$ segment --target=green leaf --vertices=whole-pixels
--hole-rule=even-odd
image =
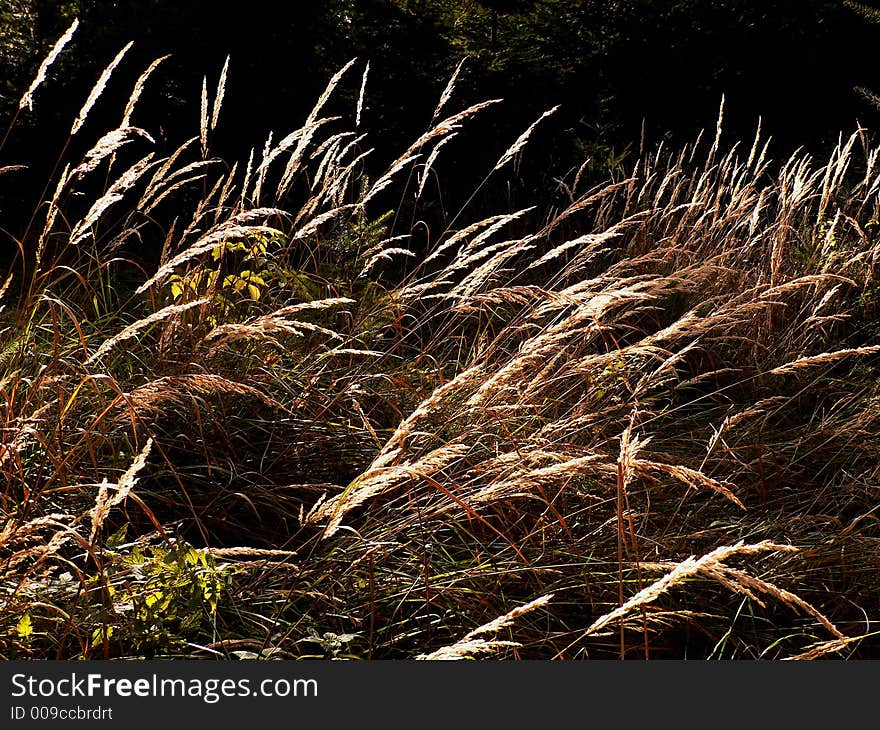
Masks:
[[[124,543],[127,533],[128,523],[124,524],[115,532],[107,538],[106,545],[107,549],[114,550]]]
[[[114,626],[98,627],[93,631],[91,636],[93,645],[96,644],[103,643],[105,636],[108,640],[112,637],[114,630]]]

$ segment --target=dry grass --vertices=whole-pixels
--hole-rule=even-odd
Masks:
[[[878,656],[877,607],[880,603],[880,395],[878,384],[879,153],[860,132],[842,141],[823,164],[801,154],[774,165],[759,134],[747,154],[698,143],[676,152],[658,150],[592,188],[580,172],[559,184],[568,204],[548,218],[534,208],[457,221],[424,249],[408,230],[374,217],[373,202],[389,190],[424,201],[427,175],[443,175],[437,153],[487,101],[436,121],[453,99],[457,68],[424,134],[367,183],[360,120],[367,77],[364,69],[351,119],[320,116],[354,61],[334,76],[304,125],[228,170],[209,157],[229,64],[223,67],[212,104],[204,81],[200,132],[167,158],[155,157],[149,133],[131,125],[137,99],[159,61],[137,79],[121,127],[98,137],[82,160],[61,158],[32,219],[6,221],[21,251],[3,288],[0,406],[0,652],[5,657],[228,656],[244,647],[249,656],[463,657],[485,655],[555,658]],[[505,151],[483,184],[491,184],[534,134],[551,133],[546,113]],[[103,73],[70,131],[77,134],[125,49]]]

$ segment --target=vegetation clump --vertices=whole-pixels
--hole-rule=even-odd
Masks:
[[[71,128],[39,206],[0,223],[18,249],[2,284],[0,376],[0,653],[4,658],[227,657],[813,658],[878,656],[880,467],[878,296],[879,153],[860,129],[819,163],[802,153],[774,164],[759,132],[751,145],[725,148],[718,133],[676,151],[659,148],[597,180],[580,168],[558,183],[564,206],[475,213],[468,207],[448,212],[439,230],[418,217],[467,123],[496,103],[455,107],[457,75],[450,81],[423,135],[378,170],[360,128],[366,64],[352,61],[334,76],[301,127],[255,146],[249,158],[228,166],[210,154],[225,95],[227,64],[214,85],[202,85],[200,128],[169,154],[157,153],[154,132],[137,126],[138,99],[156,64],[137,79],[119,126],[93,139],[84,155],[71,153],[125,50],[101,74]],[[552,108],[501,149],[482,186],[501,185],[536,136],[552,134]],[[347,117],[326,115],[330,95],[349,80],[361,93]],[[0,184],[14,185],[21,168],[0,166]],[[41,77],[19,105],[25,115]]]

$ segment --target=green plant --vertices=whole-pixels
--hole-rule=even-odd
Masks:
[[[113,536],[107,542],[107,561],[101,574],[90,579],[95,592],[107,599],[108,604],[102,614],[105,622],[91,633],[92,644],[100,651],[104,641],[112,641],[138,653],[175,652],[185,647],[187,638],[197,635],[210,635],[220,602],[228,588],[234,570],[229,564],[218,564],[206,550],[195,549],[183,541],[175,541],[167,547],[158,546],[115,548]]]
[[[243,301],[259,302],[269,291],[296,280],[296,272],[283,269],[272,254],[286,243],[283,233],[278,231],[272,233],[252,232],[243,241],[222,241],[211,249],[211,258],[216,268],[196,267],[187,273],[170,275],[166,282],[174,302],[181,303],[207,294],[211,297],[214,310],[211,320],[212,325],[225,320],[237,304]]]

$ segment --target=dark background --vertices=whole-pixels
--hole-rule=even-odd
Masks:
[[[212,152],[230,160],[245,158],[251,146],[260,149],[270,129],[280,136],[300,125],[331,75],[354,55],[359,59],[329,111],[351,116],[365,62],[371,63],[364,120],[377,163],[399,153],[426,128],[440,92],[460,59],[469,56],[449,112],[486,98],[503,97],[506,103],[488,112],[448,148],[443,169],[444,192],[455,204],[457,191],[471,190],[503,151],[543,110],[560,103],[560,112],[530,144],[530,152],[506,194],[513,199],[548,189],[548,183],[588,158],[598,174],[637,155],[643,131],[648,144],[690,142],[703,127],[713,130],[722,94],[726,95],[725,140],[750,145],[759,115],[777,159],[802,146],[819,156],[859,122],[869,128],[880,122],[880,114],[856,87],[880,88],[880,68],[873,51],[880,36],[880,26],[837,0],[376,0],[331,0],[307,3],[253,0],[232,7],[207,1],[131,0],[103,1],[9,0],[0,3],[0,113],[8,119],[48,49],[76,15],[82,21],[78,33],[37,94],[34,113],[24,113],[2,153],[0,164],[29,163],[33,168],[31,186],[38,192],[76,114],[98,74],[128,40],[136,42],[89,119],[82,146],[116,124],[136,76],[158,55],[174,54],[153,77],[133,120],[171,146],[197,133],[202,76],[207,75],[211,96],[227,53],[232,57],[223,114]],[[29,189],[26,175],[16,190],[20,198]]]

